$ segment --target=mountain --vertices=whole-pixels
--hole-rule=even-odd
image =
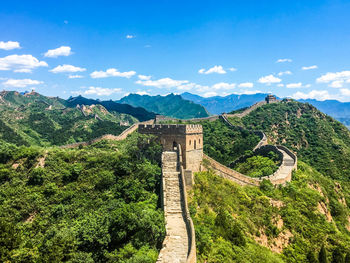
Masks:
[[[291,101],[264,105],[251,112],[250,114],[242,118],[243,125],[251,129],[262,130],[267,134],[269,141],[275,144],[281,144],[298,153],[298,157],[325,175],[330,177],[339,179],[350,180],[350,131],[338,121],[320,111],[310,104]]]
[[[225,112],[227,113],[240,108],[248,107],[260,101],[263,101],[268,94],[259,93],[251,95],[239,95],[233,94],[223,97],[217,96],[205,98],[203,97],[186,92],[181,94],[184,99],[192,101],[203,106],[209,113],[214,114],[220,114]]]
[[[99,104],[103,106],[109,111],[121,113],[130,115],[136,118],[140,121],[144,121],[152,119],[155,117],[155,114],[146,110],[143,108],[137,106],[135,107],[132,106],[124,103],[118,103],[111,100],[107,101],[103,101],[91,99],[88,99],[81,96],[76,96],[78,97],[72,97],[67,100],[66,105],[69,107],[74,107],[77,105],[83,105],[81,104],[88,105]]]
[[[114,112],[110,112],[103,106],[98,104],[84,105],[69,107],[67,101],[56,97],[46,97],[35,92],[27,93],[23,95],[17,92],[12,92],[4,91],[0,93],[0,140],[13,143],[17,145],[36,145],[45,146],[66,144],[83,141],[87,141],[105,134],[111,134],[118,135],[128,126],[137,121],[134,117],[123,113]]]
[[[317,108],[321,111],[329,115],[338,120],[348,127],[350,128],[350,102],[342,102],[335,100],[331,100],[319,101],[311,99],[307,99],[309,100],[298,100],[301,102],[306,102],[311,104]]]
[[[153,96],[145,95],[131,94],[117,101],[119,103],[124,103],[129,104],[136,107],[142,107],[149,111],[157,113],[163,115],[175,118],[184,119],[205,117],[209,116],[207,112],[204,107],[186,99],[185,99],[179,95],[170,94],[166,96]]]
[[[183,98],[194,102],[201,105],[207,109],[211,114],[220,114],[224,112],[228,113],[238,109],[248,107],[260,101],[264,100],[267,94],[262,94],[260,93],[248,95],[236,95],[234,94],[223,97],[217,96],[205,98],[198,95],[192,94],[187,92],[180,95],[183,97]],[[308,99],[306,100],[297,100],[304,103],[306,102],[316,107],[321,111],[327,114],[341,122],[350,129],[350,102],[342,102],[335,100],[330,100],[320,101],[312,99]]]

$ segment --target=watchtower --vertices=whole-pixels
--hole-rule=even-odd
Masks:
[[[267,95],[265,99],[266,103],[269,103],[267,104],[272,103],[278,102],[277,101],[277,100],[276,96],[269,94],[271,95]]]
[[[169,124],[162,125],[158,124],[154,125],[148,125],[140,124],[138,128],[139,133],[144,134],[152,134],[158,136],[163,147],[163,151],[173,151],[175,147],[179,144],[181,147],[182,156],[184,169],[194,172],[200,171],[200,166],[203,156],[203,132],[202,125],[194,124],[177,124],[167,125]]]

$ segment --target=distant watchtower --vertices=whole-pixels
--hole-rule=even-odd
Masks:
[[[269,105],[269,103],[273,103],[277,102],[277,100],[276,96],[269,94],[271,95],[266,96],[265,100],[267,104],[268,103]]]
[[[158,136],[163,147],[163,151],[173,151],[175,147],[179,144],[181,145],[183,164],[185,170],[189,170],[193,172],[200,171],[200,166],[203,156],[203,130],[201,125],[193,124],[187,124],[159,125],[160,124],[152,125],[148,125],[140,124],[138,128],[139,133],[144,134],[152,134]]]

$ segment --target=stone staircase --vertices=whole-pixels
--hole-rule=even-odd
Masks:
[[[166,226],[166,236],[158,258],[156,263],[181,263],[187,261],[189,246],[188,234],[183,212],[184,206],[182,198],[182,189],[180,183],[180,173],[178,169],[178,159],[177,152],[165,151],[162,155],[162,164],[163,186],[163,201]]]

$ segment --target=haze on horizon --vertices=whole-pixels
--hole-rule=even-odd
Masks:
[[[87,1],[20,1],[3,2],[0,11],[0,31],[0,89],[24,91],[34,89],[43,95],[66,97],[80,94],[87,97],[106,99],[118,99],[129,93],[148,94],[152,95],[189,92],[206,97],[216,95],[266,93],[270,92],[280,97],[289,96],[298,99],[336,99],[342,101],[350,101],[350,15],[350,2],[342,0],[330,1],[251,1],[151,1]]]

